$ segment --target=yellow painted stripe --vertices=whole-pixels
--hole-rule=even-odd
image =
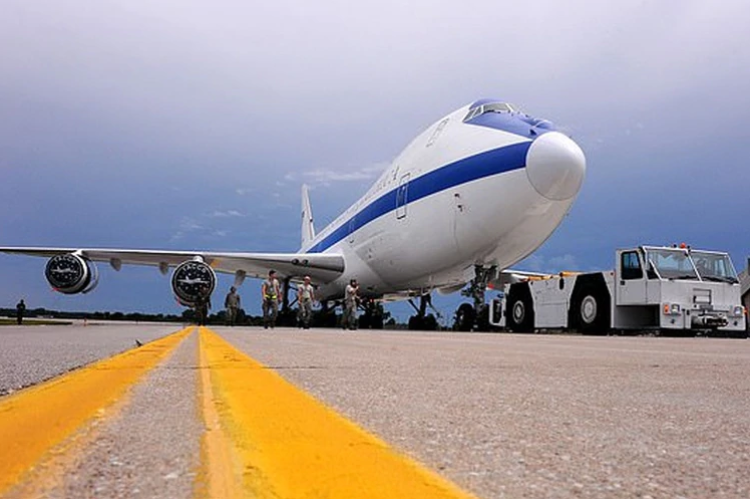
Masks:
[[[438,475],[391,448],[387,444],[287,382],[279,375],[240,352],[215,333],[202,327],[200,345],[209,368],[213,395],[220,420],[228,439],[224,440],[234,461],[218,465],[232,468],[241,479],[245,497],[285,499],[302,498],[397,498],[464,499],[474,497]],[[213,475],[208,471],[209,481]]]
[[[228,499],[244,497],[241,481],[238,477],[238,471],[234,466],[231,455],[231,444],[221,426],[221,422],[217,407],[217,400],[214,395],[211,374],[203,342],[205,335],[202,330],[206,328],[201,328],[199,343],[199,362],[201,398],[200,409],[202,413],[206,429],[201,442],[201,462],[208,464],[197,474],[196,489],[196,495],[199,497]]]
[[[51,449],[62,442],[84,424],[96,416],[98,412],[115,402],[148,371],[157,365],[185,338],[192,328],[187,328],[166,337],[107,359],[92,364],[62,376],[19,392],[0,401],[0,495],[12,486]]]

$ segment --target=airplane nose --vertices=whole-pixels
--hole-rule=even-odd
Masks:
[[[545,198],[556,201],[561,201],[569,199],[576,195],[579,191],[585,175],[586,163],[584,153],[575,142],[565,135],[559,132],[547,132],[535,139],[527,152],[526,165],[527,176],[534,189]]]

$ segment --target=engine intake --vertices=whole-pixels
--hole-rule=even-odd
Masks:
[[[174,271],[171,282],[173,292],[176,299],[182,306],[193,307],[200,300],[208,298],[214,290],[216,285],[216,276],[212,268],[203,261],[196,260],[192,260],[181,263]]]
[[[45,276],[50,285],[57,291],[66,294],[88,293],[94,289],[98,283],[98,272],[96,266],[88,259],[80,255],[71,253],[72,254],[62,254],[53,256],[47,263],[45,270]]]

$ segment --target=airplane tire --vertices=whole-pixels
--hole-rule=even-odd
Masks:
[[[437,320],[433,314],[428,314],[427,316],[421,317],[417,315],[411,316],[408,323],[408,329],[411,330],[434,331],[439,329]]]
[[[511,331],[516,332],[533,332],[534,328],[534,308],[528,284],[525,283],[512,286],[509,296],[506,314],[506,323]]]
[[[416,315],[414,315],[409,318],[408,325],[408,330],[422,330],[422,318]]]
[[[600,287],[590,284],[586,284],[580,289],[572,303],[571,309],[575,315],[575,324],[578,330],[583,334],[592,335],[596,334],[601,335],[606,334],[610,328],[610,306],[608,293]]]
[[[475,314],[474,307],[468,303],[464,303],[459,306],[456,313],[454,328],[457,331],[467,332],[472,330],[475,320]]]
[[[383,329],[384,327],[384,323],[382,314],[377,314],[379,315],[374,315],[371,320],[369,325],[370,329]]]
[[[489,321],[489,306],[485,305],[480,311],[477,315],[475,319],[475,330],[481,332],[487,332],[491,330],[491,327]]]

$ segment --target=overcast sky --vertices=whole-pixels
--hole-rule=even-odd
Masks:
[[[553,1],[519,2],[485,1],[272,2],[220,1],[4,0],[0,24],[0,245],[27,245],[276,251],[295,251],[299,245],[299,188],[309,182],[316,224],[319,229],[360,196],[379,173],[416,134],[447,113],[478,98],[493,97],[515,103],[533,115],[553,121],[577,141],[588,157],[588,176],[573,210],[550,240],[519,268],[546,271],[611,268],[615,247],[679,242],[731,252],[739,271],[750,251],[748,220],[750,177],[747,149],[750,142],[750,11],[746,1]],[[118,274],[103,265],[100,288],[88,296],[67,297],[51,292],[43,277],[44,260],[0,255],[0,306],[12,306],[23,296],[30,305],[61,309],[178,312],[166,280],[153,269],[128,268]],[[257,314],[257,281],[242,289],[250,311]]]

